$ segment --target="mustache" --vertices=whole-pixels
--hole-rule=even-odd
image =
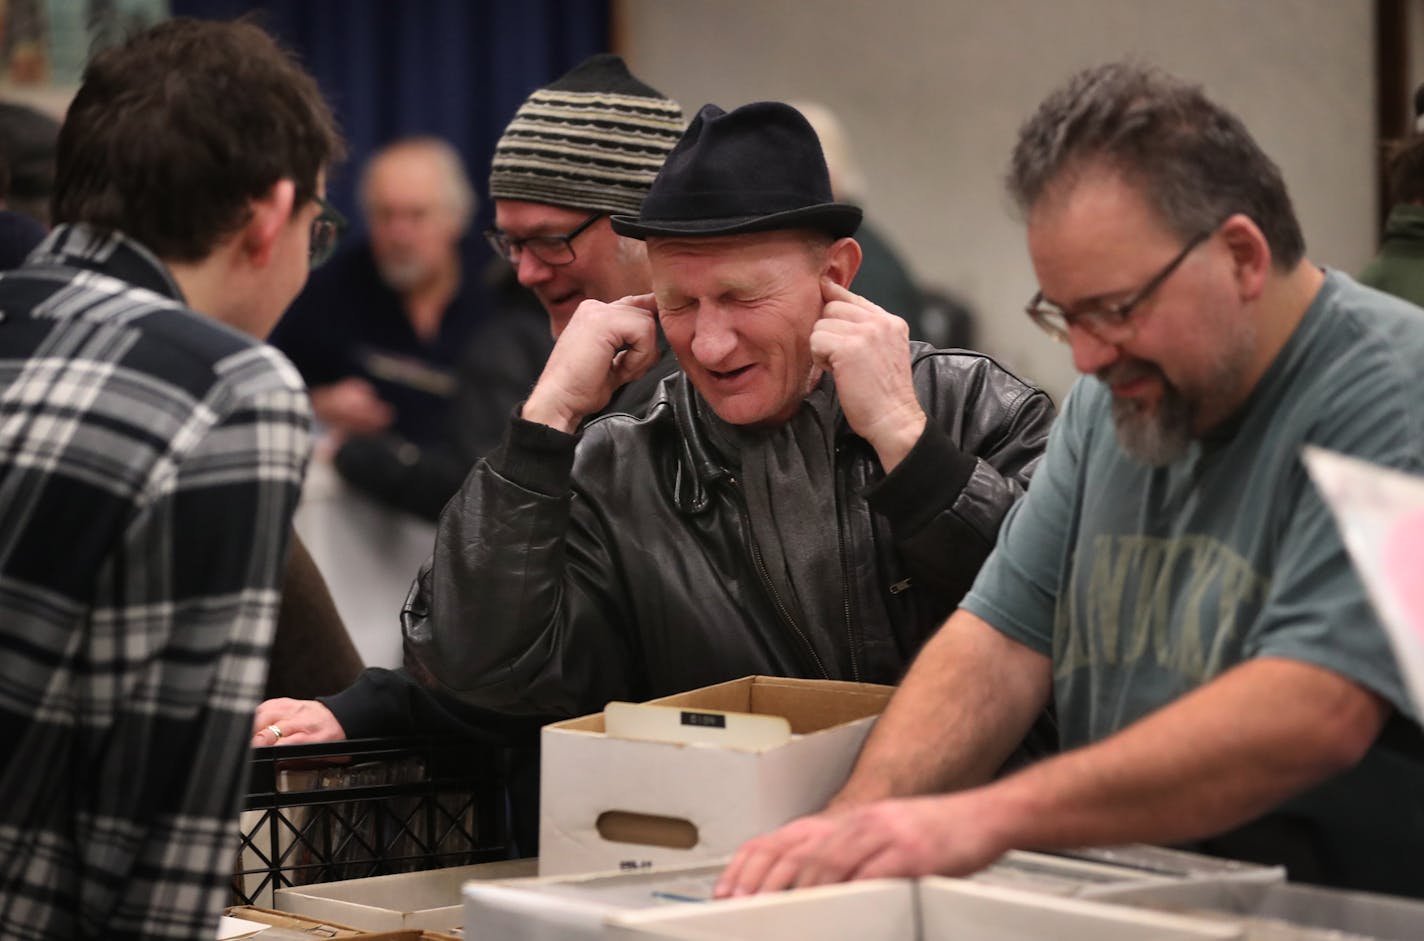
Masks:
[[[1114,363],[1096,372],[1095,377],[1109,387],[1146,378],[1157,378],[1165,380],[1165,376],[1158,366],[1144,360],[1127,360]]]

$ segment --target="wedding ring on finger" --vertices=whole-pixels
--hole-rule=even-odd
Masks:
[[[268,726],[267,729],[274,737],[274,744],[282,738],[284,733],[277,725],[273,724]]]

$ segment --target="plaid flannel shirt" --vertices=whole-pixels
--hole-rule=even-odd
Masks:
[[[244,787],[252,714],[262,689],[279,600],[279,578],[309,446],[310,410],[300,378],[280,353],[183,307],[179,290],[158,260],[125,237],[77,226],[58,228],[21,269],[0,276],[0,749],[0,936],[7,938],[212,938],[235,863],[239,798]]]

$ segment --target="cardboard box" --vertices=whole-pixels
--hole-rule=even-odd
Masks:
[[[611,738],[606,734],[603,713],[546,726],[542,731],[540,874],[549,875],[681,865],[730,855],[742,842],[801,815],[820,810],[845,781],[864,740],[894,689],[886,686],[754,676],[652,701],[687,710],[689,724],[698,723],[700,709],[785,716],[790,721],[791,741],[768,747],[734,747],[709,742],[679,743]]]
[[[1301,884],[1273,884],[1234,880],[1201,879],[1150,886],[1127,886],[1104,890],[1095,896],[1097,900],[1194,915],[1216,912],[1248,930],[1246,937],[1286,941],[1344,941],[1342,934],[1352,941],[1418,941],[1424,937],[1424,902],[1391,896],[1331,889]]]
[[[368,935],[369,933],[350,925],[311,918],[254,906],[234,906],[225,910],[224,914],[230,917],[270,926],[259,934],[262,940],[300,938],[338,939]]]
[[[1284,866],[1269,866],[1171,848],[1139,843],[1055,851],[1048,856],[1110,865],[1118,869],[1130,869],[1168,879],[1218,879],[1232,881],[1279,883],[1285,881],[1286,873]]]
[[[772,938],[815,938],[819,941],[1197,941],[1225,941],[1242,938],[1237,926],[1071,899],[1038,895],[960,880],[930,877],[919,880],[876,880],[663,910],[619,914],[608,918],[605,935],[611,941],[652,941],[657,938],[684,941],[749,941]]]
[[[278,889],[274,894],[274,905],[279,911],[317,919],[327,919],[370,932],[406,929],[428,929],[443,931],[460,928],[463,915],[460,887],[471,880],[508,879],[533,875],[536,870],[535,859],[497,862]]]
[[[1137,868],[1095,861],[1076,859],[1057,855],[1023,851],[1010,851],[993,864],[967,878],[976,883],[1041,894],[1065,897],[1091,897],[1094,893],[1109,888],[1157,884],[1168,881],[1171,877]]]
[[[365,941],[461,941],[454,935],[416,929],[406,929],[389,932],[372,933],[349,926],[297,916],[255,906],[237,906],[227,909],[224,914],[232,918],[267,926],[254,935],[258,941],[309,941],[358,937]]]
[[[475,941],[598,941],[604,937],[604,922],[609,916],[630,911],[701,903],[708,899],[723,867],[719,865],[673,866],[627,873],[611,872],[467,883],[463,890],[465,901],[464,936]]]
[[[610,872],[490,881],[466,884],[465,936],[483,941],[592,941],[603,937],[603,924],[609,917],[646,909],[662,909],[694,903],[709,903],[725,859],[714,864],[683,867],[664,867],[625,873]],[[1089,890],[1109,886],[1145,885],[1168,881],[1166,877],[1124,867],[1027,852],[1012,852],[971,879],[991,887],[1013,887],[1016,891],[1058,896],[1082,895]]]

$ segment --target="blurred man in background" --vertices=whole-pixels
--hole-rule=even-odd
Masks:
[[[475,198],[459,157],[451,145],[435,137],[416,137],[394,142],[376,153],[365,166],[358,191],[369,238],[343,250],[308,286],[272,334],[272,343],[290,356],[310,388],[314,414],[336,443],[348,436],[391,432],[419,447],[438,440],[446,433],[449,405],[457,389],[456,363],[486,312],[487,302],[478,275],[479,258],[462,241],[475,208]]]

